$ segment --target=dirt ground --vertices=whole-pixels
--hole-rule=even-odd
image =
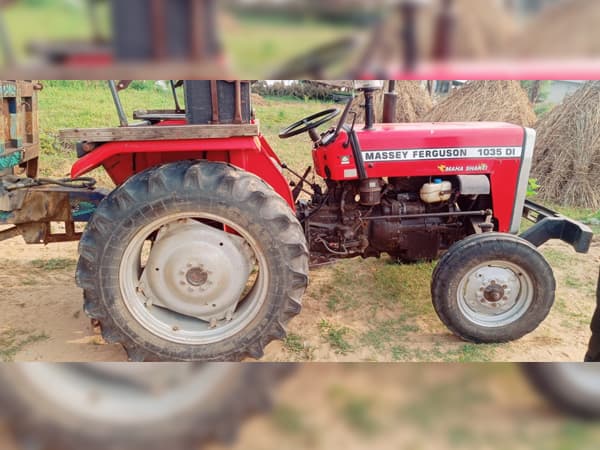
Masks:
[[[430,304],[428,277],[434,265],[402,266],[390,264],[388,260],[351,260],[311,271],[311,285],[304,299],[303,311],[288,326],[290,337],[284,342],[274,342],[267,347],[265,361],[581,361],[589,338],[589,324],[595,303],[595,289],[600,263],[600,242],[597,237],[589,254],[581,256],[561,242],[548,243],[542,249],[555,271],[558,287],[556,303],[549,317],[536,331],[516,342],[502,345],[482,346],[464,343],[450,334],[437,318]],[[73,281],[78,248],[75,243],[56,244],[48,246],[27,246],[18,238],[0,243],[0,281],[2,285],[0,325],[0,360],[31,361],[121,361],[127,358],[120,346],[105,344],[82,311],[82,294]],[[349,293],[344,285],[348,279],[355,283]]]
[[[345,449],[350,450],[367,449],[388,450],[402,448],[429,450],[470,449],[482,450],[521,449],[559,450],[576,448],[582,450],[597,448],[599,431],[595,423],[584,424],[561,415],[533,391],[515,365],[469,365],[445,364],[442,371],[439,365],[305,364],[298,367],[283,384],[275,389],[272,413],[255,416],[245,422],[233,446],[208,445],[207,450],[232,450]],[[3,430],[0,421],[0,449],[19,450]]]

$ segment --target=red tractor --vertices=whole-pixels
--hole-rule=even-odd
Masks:
[[[319,182],[308,182],[310,168],[291,183],[281,174],[286,168],[261,132],[250,108],[249,82],[191,81],[182,83],[185,88],[186,110],[181,109],[175,93],[175,110],[136,112],[137,123],[129,123],[120,104],[117,85],[110,83],[121,121],[120,128],[63,130],[62,139],[78,141],[79,160],[72,167],[72,179],[57,187],[42,186],[34,179],[3,182],[6,193],[20,193],[21,202],[0,216],[0,224],[15,224],[0,237],[22,233],[28,243],[81,239],[77,281],[84,291],[86,313],[100,324],[105,341],[123,343],[131,360],[237,360],[247,357],[260,358],[268,342],[286,337],[285,323],[299,312],[309,277],[309,262],[320,264],[339,258],[376,257],[386,253],[400,262],[440,259],[433,276],[431,293],[436,312],[449,329],[466,341],[491,343],[515,340],[534,330],[545,319],[554,301],[555,282],[551,268],[536,247],[553,238],[571,243],[577,252],[588,252],[592,235],[588,227],[525,200],[536,136],[533,130],[505,123],[373,123],[373,93],[380,85],[366,81],[358,88],[364,93],[366,124],[356,124],[353,96],[342,112],[334,107],[298,121],[281,132],[282,140],[307,132],[312,142],[312,155]],[[73,183],[97,167],[103,167],[118,187],[109,193]],[[29,206],[42,195],[46,209],[32,217]],[[522,216],[537,222],[518,237]],[[56,235],[48,224],[62,220],[67,232]],[[82,235],[76,231],[75,222],[89,222]],[[320,133],[317,128],[337,118],[337,123]]]

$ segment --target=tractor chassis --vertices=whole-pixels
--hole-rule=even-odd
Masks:
[[[17,183],[7,183],[7,177],[0,177],[0,226],[7,225],[13,226],[0,231],[0,241],[8,239],[21,235],[27,244],[43,244],[72,241],[78,241],[81,237],[81,232],[76,231],[75,222],[88,222],[99,204],[108,193],[100,189],[87,188],[82,186],[64,186],[49,184],[40,184],[32,179],[21,180]],[[64,230],[57,232],[53,230],[52,223],[62,223]]]

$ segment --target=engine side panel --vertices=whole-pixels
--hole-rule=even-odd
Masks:
[[[471,123],[431,123],[378,125],[372,130],[356,130],[367,178],[428,176],[442,178],[455,175],[480,174],[488,175],[490,179],[494,212],[501,232],[510,232],[514,227],[513,212],[516,201],[516,192],[521,177],[528,178],[529,173],[521,173],[522,162],[525,158],[525,128],[505,123],[475,122]],[[319,175],[337,181],[358,179],[358,171],[351,147],[346,145],[348,138],[347,133],[341,133],[337,140],[331,144],[315,149],[313,155]]]

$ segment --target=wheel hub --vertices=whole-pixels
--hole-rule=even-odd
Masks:
[[[492,280],[491,284],[485,288],[483,292],[483,296],[485,300],[492,303],[500,301],[505,297],[505,290],[500,285],[496,284],[494,280]]]
[[[206,271],[201,267],[194,267],[186,273],[186,282],[192,286],[199,287],[204,285],[208,280],[209,275],[207,271]]]
[[[521,317],[527,309],[531,301],[532,290],[530,278],[524,274],[521,268],[514,264],[504,261],[492,261],[475,267],[465,274],[460,283],[457,291],[459,306],[468,319],[482,326],[498,327],[511,323]]]
[[[146,300],[146,307],[158,306],[185,315],[212,322],[231,318],[244,290],[251,271],[253,257],[251,250],[242,238],[191,219],[184,219],[161,228],[153,245],[140,281],[139,289]]]

